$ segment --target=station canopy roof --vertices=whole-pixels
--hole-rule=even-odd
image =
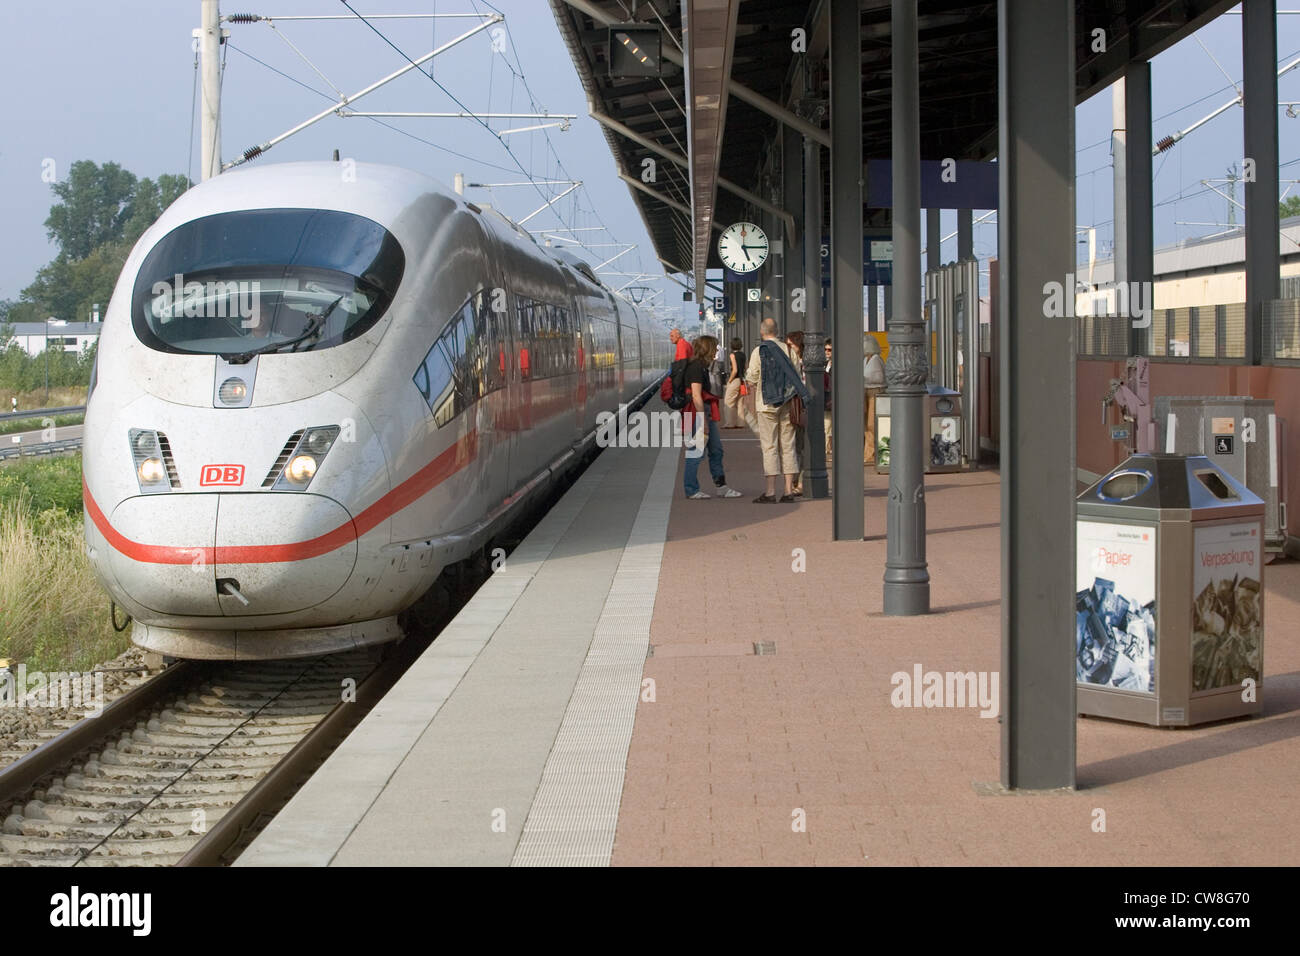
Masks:
[[[780,201],[779,185],[771,176],[770,154],[779,149],[781,126],[771,106],[827,131],[829,0],[549,0],[589,100],[589,111],[599,118],[622,178],[628,183],[661,262],[669,273],[691,272],[700,261],[720,269],[713,230]],[[926,159],[990,160],[997,153],[997,3],[965,0],[918,0],[921,154]],[[1131,60],[1149,59],[1237,4],[1232,0],[1076,0],[1076,87],[1080,102],[1113,83]],[[864,159],[889,158],[891,150],[890,56],[891,32],[890,0],[861,0]],[[662,61],[658,76],[610,76],[611,25],[659,26]],[[796,52],[795,30],[803,29],[807,52]],[[693,122],[688,122],[688,87],[695,104]]]

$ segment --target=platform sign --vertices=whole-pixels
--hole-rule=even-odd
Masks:
[[[892,285],[892,269],[893,241],[887,238],[882,239],[879,230],[863,235],[863,284],[871,286],[884,285]],[[820,250],[823,289],[830,286],[830,269],[831,257],[829,236],[824,234]]]
[[[720,313],[726,312],[729,306],[728,303],[728,298],[725,296],[718,296],[713,298],[713,310]]]
[[[1200,526],[1195,529],[1193,555],[1193,627],[1191,652],[1193,692],[1240,685],[1246,680],[1259,681],[1263,627],[1262,564],[1262,523],[1255,520],[1230,524]]]
[[[1113,426],[1110,426],[1110,436],[1112,441],[1129,441],[1131,438],[1131,429],[1128,425],[1118,426]]]
[[[1118,524],[1082,520],[1077,523],[1076,588],[1076,680],[1081,683],[1143,693],[1155,692],[1156,612],[1156,533],[1153,526]]]

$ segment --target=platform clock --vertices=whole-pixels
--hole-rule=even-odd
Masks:
[[[726,267],[735,273],[744,274],[753,272],[762,266],[768,257],[769,245],[767,236],[759,226],[751,222],[741,221],[732,224],[722,231],[718,241],[718,251],[721,260]]]

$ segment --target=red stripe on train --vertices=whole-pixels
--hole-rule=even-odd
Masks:
[[[470,432],[418,471],[364,510],[355,518],[322,535],[304,541],[269,545],[177,547],[145,544],[128,539],[114,528],[97,504],[83,478],[83,498],[87,514],[112,547],[130,559],[144,563],[181,565],[192,563],[201,557],[204,562],[214,564],[279,563],[313,558],[334,550],[370,531],[381,522],[418,500],[438,485],[468,465],[477,455],[477,432]]]

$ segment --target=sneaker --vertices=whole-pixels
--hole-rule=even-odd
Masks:
[[[740,492],[726,485],[718,487],[718,493],[721,498],[737,498],[743,496]]]
[[[688,500],[701,500],[708,499],[712,496],[702,491],[698,491],[691,495],[687,496]]]

